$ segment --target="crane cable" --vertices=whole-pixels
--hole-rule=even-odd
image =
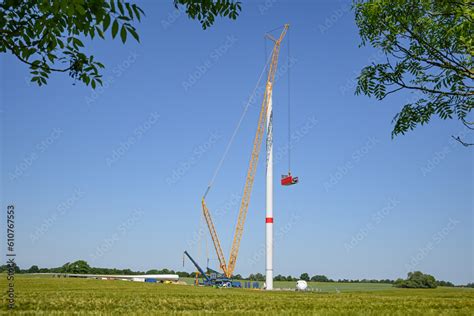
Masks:
[[[222,166],[224,161],[226,158],[232,144],[238,131],[249,108],[251,103],[254,99],[255,95],[257,91],[266,69],[267,69],[271,59],[271,55],[270,55],[260,75],[256,85],[252,93],[249,98],[235,129],[227,145],[223,155],[211,179],[204,195],[203,194],[203,199],[205,199],[211,188]]]
[[[288,51],[287,55],[287,59],[288,87],[288,116],[287,114],[288,120],[288,145],[287,143],[288,149],[288,174],[291,174],[291,121],[290,114],[291,116],[290,97],[290,77],[291,79],[290,72],[290,67],[291,69],[290,60],[290,32],[288,29],[287,43],[287,47]]]
[[[290,92],[291,92],[290,80],[291,76],[290,72],[291,64],[290,66],[291,61],[290,44],[290,29],[288,29],[287,34],[288,41],[287,48],[287,76],[288,74],[287,82],[287,91],[288,95],[287,106],[287,123],[288,129],[287,133],[288,163],[288,175],[292,174],[291,173],[291,96]],[[279,27],[265,33],[268,34],[283,27]],[[267,56],[267,45],[265,40],[265,56]]]

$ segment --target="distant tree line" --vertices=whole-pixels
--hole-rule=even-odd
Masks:
[[[82,260],[79,260],[74,262],[65,264],[60,267],[50,268],[40,268],[36,265],[31,266],[29,269],[20,269],[16,264],[15,269],[15,273],[63,273],[80,274],[84,274],[125,275],[132,275],[155,274],[176,274],[182,277],[189,277],[194,276],[194,273],[190,273],[165,269],[160,270],[156,269],[149,270],[145,272],[143,271],[134,271],[130,269],[103,268],[97,267],[90,267],[86,261]],[[0,272],[6,272],[8,268],[7,264],[0,266]]]
[[[315,275],[310,277],[308,273],[302,273],[299,278],[294,277],[290,275],[288,276],[277,275],[274,279],[276,281],[293,281],[302,280],[316,282],[328,282],[351,283],[384,283],[393,284],[394,282],[393,280],[387,279],[375,280],[377,279],[360,279],[362,280],[354,279],[356,280],[348,279],[339,279],[337,280],[331,279],[324,275]]]
[[[455,287],[456,286],[452,283],[448,281],[441,281],[443,280],[439,281],[437,280],[436,282],[437,286],[451,287]],[[468,283],[467,287],[469,285]]]
[[[418,271],[408,273],[407,279],[396,279],[398,280],[382,279],[378,280],[374,279],[343,279],[333,280],[324,275],[315,275],[310,277],[308,273],[302,273],[299,278],[288,275],[289,276],[278,275],[274,277],[274,281],[294,281],[301,280],[317,282],[359,283],[374,283],[393,284],[393,286],[403,288],[434,288],[438,286],[451,287],[455,286],[452,282],[437,280],[432,276]],[[171,269],[153,269],[146,271],[134,271],[130,269],[103,268],[97,267],[90,267],[86,261],[80,260],[70,263],[66,263],[60,267],[52,268],[39,268],[36,264],[27,269],[21,269],[15,265],[15,273],[60,273],[83,274],[123,275],[163,274],[176,274],[180,277],[196,277],[196,272],[175,271]],[[240,280],[260,281],[265,282],[265,276],[261,272],[244,277],[239,274],[234,275],[234,278]],[[8,271],[8,265],[2,265],[0,268],[0,273]],[[474,283],[468,283],[465,287],[474,288]]]

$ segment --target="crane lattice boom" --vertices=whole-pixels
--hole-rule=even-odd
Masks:
[[[231,277],[234,271],[236,263],[243,232],[246,217],[248,209],[258,163],[259,156],[265,128],[267,108],[272,94],[273,85],[275,78],[281,42],[285,36],[288,29],[289,25],[285,24],[283,30],[278,39],[268,36],[274,43],[271,60],[268,72],[265,92],[260,111],[257,129],[255,136],[245,184],[244,191],[240,206],[239,212],[229,259],[229,264],[227,265],[225,259],[215,227],[212,220],[211,215],[205,203],[205,198],[202,199],[202,210],[212,238],[213,242],[220,264],[222,270],[226,277]]]

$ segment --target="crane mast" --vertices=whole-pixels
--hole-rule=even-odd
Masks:
[[[271,61],[268,72],[265,91],[260,111],[256,133],[254,139],[253,146],[248,169],[242,198],[232,244],[228,265],[227,265],[214,224],[213,223],[210,212],[207,207],[205,201],[205,197],[209,191],[209,187],[202,199],[202,206],[203,214],[210,232],[211,237],[219,260],[221,269],[226,277],[231,277],[235,268],[243,232],[246,217],[248,209],[252,190],[256,173],[260,151],[267,120],[267,112],[271,99],[273,86],[277,68],[280,49],[280,45],[287,32],[289,25],[285,24],[279,38],[276,39],[267,33],[267,37],[275,43],[272,52]]]

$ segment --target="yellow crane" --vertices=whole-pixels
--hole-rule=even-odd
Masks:
[[[277,68],[278,60],[280,49],[280,45],[288,30],[289,25],[285,24],[279,37],[275,38],[268,33],[266,37],[273,41],[274,45],[271,56],[271,61],[269,65],[265,91],[259,115],[257,130],[255,136],[245,184],[234,235],[228,265],[227,265],[216,230],[209,211],[206,204],[205,199],[210,189],[212,182],[208,187],[202,199],[202,209],[217,255],[221,268],[225,276],[230,278],[234,271],[236,263],[243,232],[246,217],[248,209],[259,157],[262,142],[265,128],[268,105],[270,101]]]

